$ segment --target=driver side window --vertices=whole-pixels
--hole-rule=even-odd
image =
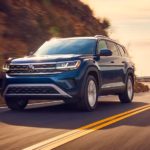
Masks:
[[[100,54],[100,51],[103,49],[107,49],[107,45],[105,40],[101,40],[98,42],[97,49],[97,53]]]

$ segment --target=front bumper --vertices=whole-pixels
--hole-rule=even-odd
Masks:
[[[59,98],[63,97],[61,98],[68,98],[68,99],[72,98],[72,96],[68,94],[60,88],[57,86],[53,84],[9,84],[5,89],[4,94],[3,92],[4,97],[24,97],[36,99],[37,98],[53,98],[51,97],[55,98],[55,97]]]
[[[22,97],[26,97],[30,99],[70,99],[79,98],[81,94],[80,93],[81,89],[81,85],[83,81],[83,74],[84,70],[82,69],[76,69],[78,70],[73,70],[60,73],[56,74],[42,75],[28,75],[22,76],[24,75],[18,76],[12,76],[8,74],[5,75],[5,77],[2,90],[2,95],[5,97],[18,97],[16,96]],[[52,89],[52,91],[55,93],[44,93],[39,91],[41,90],[37,87],[41,88],[44,87]],[[20,92],[20,88],[24,90]],[[10,89],[12,89],[11,93],[10,90]],[[32,92],[30,90],[31,88]]]

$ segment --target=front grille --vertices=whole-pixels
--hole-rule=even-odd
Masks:
[[[23,86],[21,87],[9,87],[6,92],[6,94],[37,94],[35,95],[41,94],[39,95],[44,94],[59,94],[53,87],[49,87],[45,86],[46,87],[42,86],[43,87],[38,86],[34,87],[27,86]]]
[[[59,71],[57,70],[56,69],[56,64],[31,64],[23,65],[11,64],[9,68],[9,71],[6,73],[13,74],[23,74],[23,75],[27,74],[31,74],[44,73],[55,73]]]

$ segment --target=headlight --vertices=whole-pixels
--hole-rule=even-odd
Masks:
[[[82,61],[78,60],[76,61],[72,61],[57,63],[56,65],[56,69],[76,69],[80,66],[81,62]]]
[[[10,66],[7,62],[6,64],[3,65],[3,71],[8,71]]]

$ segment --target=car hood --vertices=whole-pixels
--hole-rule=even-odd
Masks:
[[[51,55],[41,56],[37,56],[31,55],[33,56],[28,56],[21,58],[17,58],[12,60],[11,63],[34,63],[47,62],[51,62],[66,61],[70,61],[74,60],[83,59],[88,57],[92,57],[90,56],[76,55],[72,54],[68,54],[66,55]]]

